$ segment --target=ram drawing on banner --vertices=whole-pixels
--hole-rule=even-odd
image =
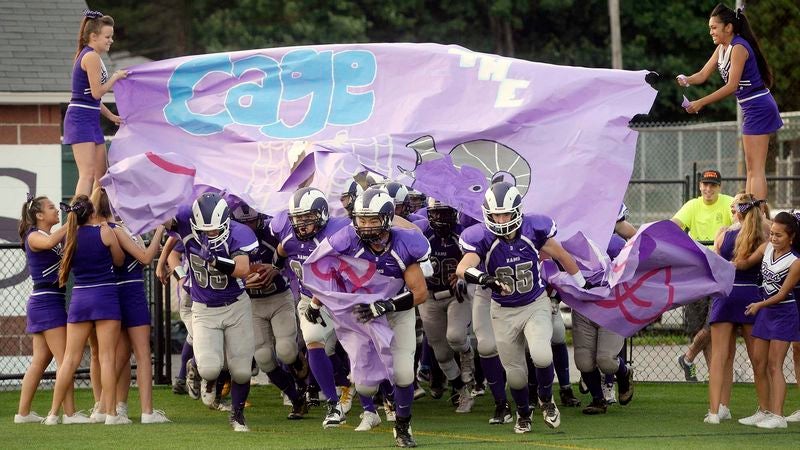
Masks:
[[[117,105],[123,120],[110,152],[111,164],[143,152],[184,154],[194,163],[197,184],[225,190],[269,215],[285,208],[292,191],[307,183],[324,189],[334,207],[349,177],[365,169],[401,182],[438,199],[477,219],[484,192],[497,179],[513,182],[524,192],[523,210],[552,215],[567,236],[580,230],[601,246],[607,242],[632,171],[637,133],[627,126],[634,115],[648,113],[657,93],[645,80],[647,72],[557,66],[474,52],[455,45],[421,44],[348,44],[264,49],[183,57],[131,67],[132,74],[115,85]],[[592,219],[586,220],[585,205],[593,205]]]

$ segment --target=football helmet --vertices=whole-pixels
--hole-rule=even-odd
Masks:
[[[408,198],[411,212],[415,212],[425,206],[427,201],[427,196],[424,194],[414,189],[409,189]]]
[[[523,216],[521,211],[522,197],[519,191],[515,186],[508,182],[499,182],[492,185],[486,193],[482,207],[485,225],[494,234],[500,236],[505,236],[512,233],[520,228],[522,224]],[[502,223],[495,222],[492,214],[511,214],[511,218],[508,222]]]
[[[434,231],[438,233],[447,233],[451,231],[458,222],[458,215],[455,209],[431,197],[427,197],[427,214],[429,224]]]
[[[307,240],[312,238],[327,224],[329,217],[329,209],[327,200],[323,192],[318,189],[311,187],[305,187],[298,190],[293,194],[289,204],[288,215],[296,237],[301,240]],[[307,225],[316,225],[312,231],[306,231]]]
[[[354,204],[355,199],[365,191],[360,184],[356,180],[352,180],[347,187],[346,191],[342,193],[340,198],[342,205],[348,213],[349,216],[352,217]]]
[[[193,235],[198,242],[203,242],[202,233],[208,238],[208,244],[212,249],[220,246],[225,243],[230,234],[230,210],[226,201],[219,193],[207,192],[198,197],[192,204],[192,214],[190,218],[190,223]],[[214,236],[209,235],[210,232],[217,232]]]
[[[405,218],[410,212],[409,192],[407,187],[397,182],[386,182],[382,187],[394,201],[395,209],[395,214]]]
[[[395,212],[395,206],[392,197],[383,189],[373,187],[365,190],[363,194],[356,198],[353,215],[353,223],[356,233],[361,240],[368,243],[379,241],[383,233],[389,231],[391,227]],[[377,217],[381,219],[379,226],[359,226],[358,221],[358,217],[369,218]]]

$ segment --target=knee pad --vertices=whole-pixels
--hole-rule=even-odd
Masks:
[[[378,391],[379,386],[371,386],[360,384],[356,384],[355,387],[357,394],[363,395],[367,397],[371,397],[375,395]]]
[[[258,349],[254,352],[254,357],[259,367],[263,372],[268,373],[275,369],[277,366],[275,359],[274,354],[270,349],[262,347]]]
[[[276,343],[275,348],[277,355],[278,359],[285,364],[292,364],[296,360],[298,352],[298,348],[297,344],[294,340],[280,339]]]
[[[398,369],[396,366],[394,373],[394,384],[400,387],[404,387],[412,384],[415,378],[412,364],[410,368],[402,368]]]
[[[469,345],[465,331],[463,329],[461,333],[448,333],[446,338],[449,346],[454,352],[461,353],[465,352],[469,349]]]
[[[531,358],[536,368],[541,368],[549,366],[553,362],[552,351],[550,345],[538,345],[535,351],[531,351]]]
[[[604,356],[598,355],[597,360],[597,365],[601,372],[605,374],[613,374],[617,372],[619,368],[619,360],[616,354],[612,357],[608,356]]]
[[[202,378],[208,381],[216,380],[219,376],[223,366],[213,366],[215,367],[204,366],[199,363],[197,368],[199,373]]]
[[[595,362],[591,354],[588,350],[581,350],[576,348],[574,354],[574,361],[576,366],[579,371],[584,372],[590,372],[594,370],[595,366]]]
[[[522,389],[528,385],[528,379],[526,371],[522,369],[506,369],[507,382],[510,388],[515,389]]]
[[[487,358],[493,357],[498,355],[498,351],[494,339],[479,339],[477,343],[477,350],[480,356],[480,357]]]

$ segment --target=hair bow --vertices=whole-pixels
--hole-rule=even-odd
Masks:
[[[754,200],[756,201],[752,201],[743,203],[737,203],[736,207],[739,213],[744,214],[751,209],[760,205],[766,201],[764,200]]]
[[[71,206],[63,202],[60,202],[59,206],[62,212],[67,213],[71,212],[74,210],[73,206]]]
[[[736,9],[735,13],[735,17],[736,19],[740,19],[740,17],[744,12],[745,7],[743,6],[741,7]]]
[[[88,18],[92,19],[96,19],[104,16],[103,12],[86,9],[83,11],[83,15]]]
[[[794,210],[793,209],[790,213],[795,219],[796,221],[800,222],[800,211]]]

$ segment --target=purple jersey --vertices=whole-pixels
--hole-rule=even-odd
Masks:
[[[455,273],[456,268],[463,255],[459,243],[459,235],[464,230],[457,224],[449,234],[442,236],[438,234],[431,228],[427,219],[414,222],[420,229],[428,241],[431,249],[430,258],[434,273],[431,277],[427,277],[426,281],[428,288],[431,292],[438,292],[450,289],[449,277]]]
[[[270,231],[269,225],[272,220],[272,216],[264,215],[260,215],[258,225],[254,231],[259,243],[259,247],[250,254],[250,264],[273,264],[275,261],[277,247],[280,242]],[[253,298],[261,298],[286,291],[289,287],[289,283],[284,274],[281,270],[281,275],[276,277],[273,283],[258,289],[248,289],[248,294]]]
[[[33,291],[36,292],[43,290],[53,291],[54,290],[61,290],[58,286],[58,273],[60,268],[62,255],[62,247],[61,242],[49,250],[35,251],[31,250],[28,245],[28,236],[32,233],[40,233],[48,237],[49,234],[34,227],[32,227],[25,236],[24,247],[27,259],[28,268],[33,282]]]
[[[364,244],[357,235],[354,227],[350,226],[343,229],[329,238],[332,248],[340,254],[365,259],[377,264],[377,272],[385,276],[403,279],[405,270],[410,265],[428,260],[430,255],[430,245],[423,235],[417,230],[398,228],[394,227],[390,229],[390,236],[387,248],[381,254],[377,254]]]
[[[176,216],[178,234],[182,237],[183,243],[189,260],[191,287],[190,292],[193,301],[213,306],[233,301],[244,292],[244,284],[242,280],[220,272],[199,256],[201,248],[200,243],[194,238],[189,220],[191,216],[191,207],[182,205]],[[240,255],[248,255],[258,247],[258,242],[255,235],[251,229],[237,222],[230,221],[230,233],[226,241],[220,246],[212,250],[212,253],[218,256],[232,259]]]
[[[507,295],[492,292],[493,300],[506,307],[517,307],[531,304],[546,289],[539,270],[539,251],[549,239],[555,236],[557,231],[556,223],[549,217],[541,215],[525,214],[515,239],[507,241],[491,233],[484,224],[473,225],[462,232],[460,242],[463,252],[477,254],[485,264],[487,271],[511,288],[512,292]]]
[[[750,97],[754,94],[765,90],[765,85],[760,73],[756,59],[755,53],[748,41],[737,34],[732,40],[731,44],[725,49],[721,44],[718,48],[719,52],[718,57],[718,69],[724,82],[727,84],[731,65],[731,56],[733,48],[737,45],[741,45],[747,50],[748,54],[735,95],[740,100]]]
[[[296,237],[287,213],[288,212],[284,211],[274,217],[270,223],[269,228],[272,234],[277,237],[287,255],[287,263],[294,277],[299,283],[300,293],[305,296],[312,297],[312,293],[302,285],[302,264],[323,240],[350,224],[351,220],[346,217],[334,217],[330,218],[324,228],[316,233],[313,238],[306,240],[301,240]]]
[[[85,46],[76,59],[74,64],[72,76],[72,94],[70,104],[75,105],[80,105],[84,107],[89,107],[93,109],[100,109],[100,99],[95,99],[92,95],[87,72],[81,68],[81,62],[84,56],[88,53],[94,51],[91,47]],[[101,58],[101,84],[105,84],[108,79],[108,74],[105,66]]]
[[[143,272],[143,268],[140,262],[132,256],[125,251],[125,258],[122,267],[113,267],[118,281],[143,280],[144,276]],[[134,242],[138,243],[140,237],[129,234]],[[110,228],[116,228],[121,226],[114,223],[109,223]],[[128,232],[123,227],[123,231]]]
[[[100,226],[92,225],[84,225],[77,228],[77,241],[72,260],[72,266],[71,270],[75,281],[75,286],[91,286],[109,284],[116,284],[116,278],[113,266],[112,256],[109,248],[102,242]]]
[[[734,284],[747,284],[756,285],[760,284],[760,275],[761,268],[757,264],[747,270],[736,270],[735,273]],[[729,261],[732,261],[734,256],[735,242],[740,230],[740,229],[726,231],[723,236],[723,240],[720,246],[720,256]]]

